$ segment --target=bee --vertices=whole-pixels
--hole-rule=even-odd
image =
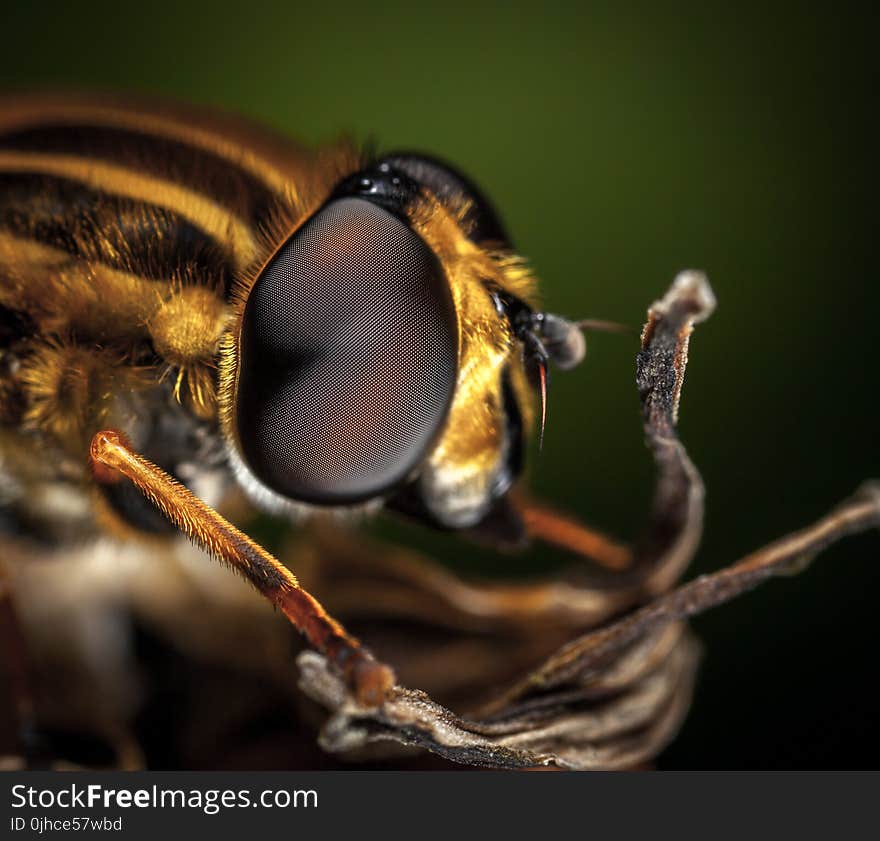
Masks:
[[[468,177],[441,159],[415,152],[368,153],[345,141],[314,151],[239,119],[178,105],[65,95],[0,98],[0,530],[7,545],[24,546],[33,558],[96,533],[161,551],[162,541],[189,539],[248,580],[339,669],[362,705],[380,705],[395,676],[298,584],[292,572],[219,512],[225,490],[238,487],[263,512],[298,523],[318,515],[348,516],[386,510],[436,528],[513,542],[532,536],[572,548],[611,566],[626,563],[625,550],[560,515],[531,512],[511,501],[530,433],[545,423],[548,365],[573,368],[584,355],[583,325],[541,310],[533,270],[515,250],[492,203]]]

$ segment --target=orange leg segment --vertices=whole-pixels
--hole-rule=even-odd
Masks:
[[[530,501],[521,501],[518,506],[529,536],[547,543],[590,559],[612,571],[624,571],[632,564],[632,551],[626,546],[604,535],[589,528],[576,520],[550,508]]]
[[[96,481],[110,483],[128,479],[176,526],[196,544],[240,574],[281,611],[312,645],[339,667],[360,703],[366,706],[379,706],[395,681],[393,670],[381,663],[324,610],[320,603],[300,586],[295,576],[270,554],[165,472],[135,452],[124,434],[115,430],[105,430],[95,434],[90,447],[90,460]]]

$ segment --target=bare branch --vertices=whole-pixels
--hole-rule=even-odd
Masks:
[[[698,472],[676,434],[678,411],[688,357],[690,338],[694,325],[707,319],[715,309],[715,297],[703,273],[688,271],[678,275],[666,295],[649,309],[647,322],[642,333],[642,347],[637,359],[636,382],[640,398],[646,439],[657,466],[657,478],[648,526],[636,550],[636,565],[643,577],[646,593],[664,592],[678,579],[691,560],[699,544],[702,531],[704,488]]]
[[[448,572],[402,556],[382,566],[384,592],[398,593],[384,607],[404,613],[408,594],[435,592],[440,597],[426,617],[450,629],[464,616],[483,631],[520,627],[531,638],[540,638],[534,620],[557,617],[557,632],[566,619],[606,623],[616,609],[619,618],[558,647],[552,655],[468,717],[456,715],[423,692],[396,686],[379,709],[360,707],[327,660],[314,652],[300,654],[301,688],[333,713],[322,733],[321,744],[330,751],[353,751],[380,741],[424,748],[459,763],[500,767],[547,765],[578,769],[627,767],[652,758],[674,735],[688,708],[699,654],[698,647],[682,620],[734,598],[770,577],[798,572],[820,551],[844,536],[880,525],[880,486],[872,482],[817,523],[767,546],[723,570],[670,590],[694,555],[702,529],[703,485],[675,431],[691,329],[711,313],[716,302],[703,274],[686,271],[677,277],[667,295],[650,308],[637,361],[637,378],[647,442],[657,464],[658,478],[646,532],[635,549],[633,566],[611,578],[611,589],[577,588],[570,584],[479,587],[459,581]]]
[[[586,681],[596,672],[601,672],[603,662],[649,631],[674,621],[686,619],[723,603],[773,577],[801,571],[814,556],[839,539],[880,525],[880,485],[867,482],[852,498],[814,524],[777,541],[721,571],[697,578],[608,626],[588,634],[566,645],[505,697],[517,697],[536,687],[547,688],[575,680]]]

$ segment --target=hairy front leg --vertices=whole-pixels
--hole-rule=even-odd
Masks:
[[[295,576],[269,553],[166,473],[135,451],[122,433],[115,430],[104,430],[94,435],[90,449],[90,459],[95,479],[103,484],[129,480],[184,534],[207,552],[239,573],[288,618],[313,646],[339,668],[359,701],[366,706],[379,706],[395,681],[394,672],[387,666],[379,662],[325,610],[313,596],[301,587]]]

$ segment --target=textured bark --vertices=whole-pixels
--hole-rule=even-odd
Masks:
[[[710,316],[716,302],[704,275],[684,271],[648,312],[636,374],[646,437],[658,473],[648,523],[627,568],[587,584],[574,580],[508,585],[468,583],[406,551],[372,552],[362,543],[356,553],[348,552],[338,536],[324,536],[325,569],[334,570],[335,595],[327,598],[332,609],[381,616],[477,635],[471,643],[458,640],[415,653],[418,643],[413,637],[382,652],[405,674],[420,674],[388,654],[394,650],[403,661],[420,657],[430,665],[422,672],[437,694],[458,701],[471,712],[460,716],[419,690],[395,686],[382,707],[362,708],[327,659],[310,650],[299,655],[300,688],[332,713],[319,738],[325,750],[362,756],[371,746],[389,742],[428,750],[461,764],[512,768],[548,765],[574,769],[630,767],[651,759],[673,738],[688,709],[700,651],[684,620],[741,594],[770,577],[798,572],[818,553],[841,537],[880,525],[880,485],[871,482],[817,523],[783,538],[716,573],[675,586],[697,550],[703,525],[703,482],[675,431],[692,327]]]

